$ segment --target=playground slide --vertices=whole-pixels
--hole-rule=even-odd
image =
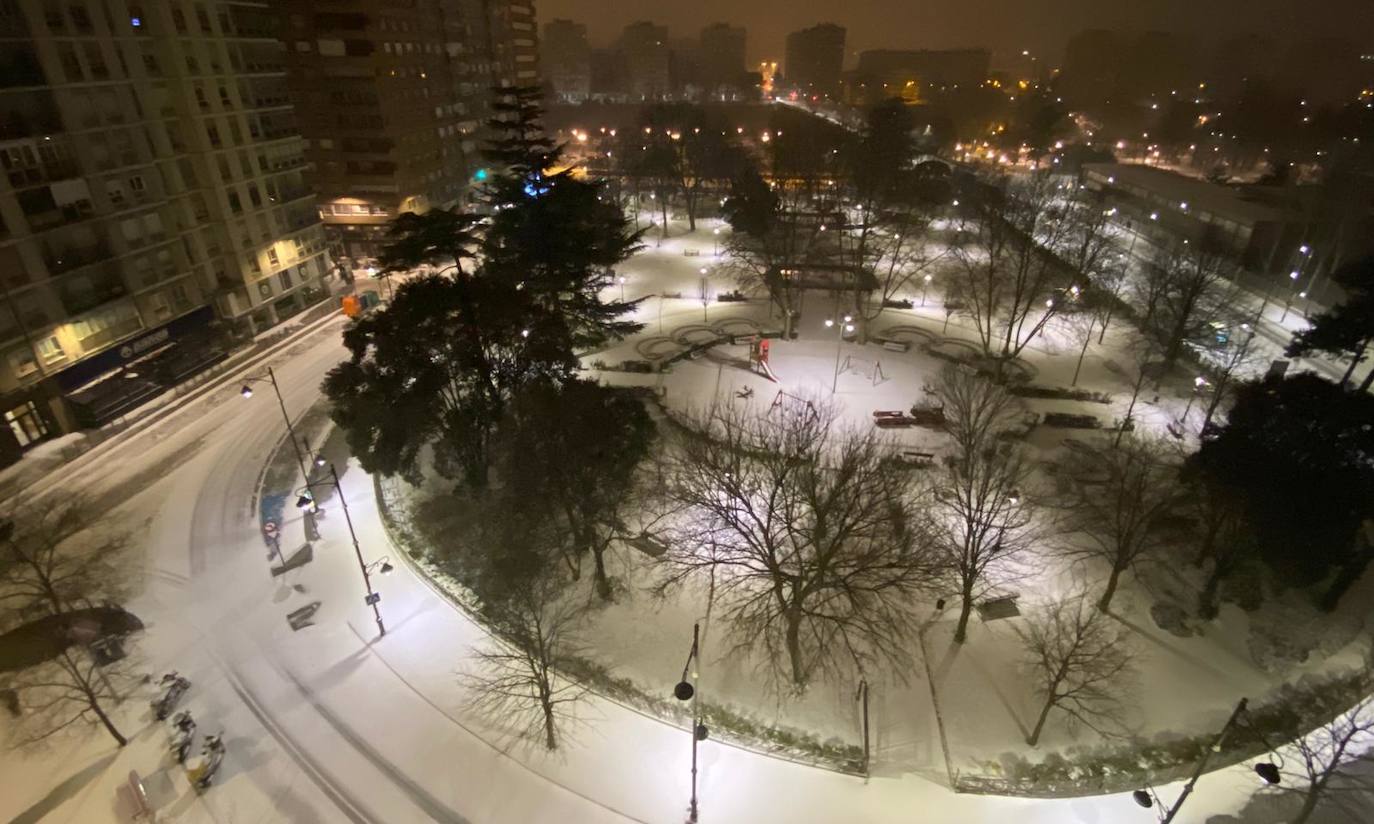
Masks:
[[[764,376],[775,383],[780,383],[779,379],[775,376],[767,362],[761,362],[758,364],[761,369]]]

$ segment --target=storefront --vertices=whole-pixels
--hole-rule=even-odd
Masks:
[[[87,359],[56,375],[55,381],[79,427],[94,428],[114,419],[169,388],[223,359],[225,354],[212,335],[213,308],[205,306]]]

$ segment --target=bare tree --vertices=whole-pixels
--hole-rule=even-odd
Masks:
[[[1210,325],[1224,308],[1233,303],[1234,281],[1238,267],[1217,237],[1208,236],[1196,241],[1185,239],[1164,249],[1154,263],[1144,268],[1145,289],[1155,296],[1141,326],[1156,338],[1162,350],[1165,367],[1169,368],[1177,361],[1185,344],[1191,341],[1205,341],[1211,331]]]
[[[943,575],[960,597],[961,607],[953,641],[965,642],[968,623],[974,603],[990,589],[1014,577],[1016,564],[1024,560],[1036,536],[1030,505],[1023,492],[1030,475],[1030,468],[1021,451],[1010,444],[999,444],[947,459],[935,491],[934,522],[938,535],[937,546]]]
[[[930,243],[934,218],[932,210],[915,207],[887,212],[886,219],[870,231],[865,223],[866,240],[863,246],[856,245],[854,256],[857,265],[873,274],[876,281],[876,289],[863,289],[856,293],[854,302],[866,336],[868,326],[881,315],[887,302],[893,300],[915,282],[923,280],[936,264],[946,257],[946,250]]]
[[[1085,539],[1061,544],[1060,554],[1078,561],[1097,560],[1107,563],[1110,572],[1104,589],[1097,603],[1098,609],[1107,610],[1117,589],[1121,575],[1165,548],[1171,518],[1183,504],[1178,477],[1180,467],[1172,446],[1152,436],[1130,435],[1114,446],[1107,445],[1071,452],[1063,468],[1068,485],[1063,527]]]
[[[808,401],[760,413],[738,405],[719,405],[686,421],[687,433],[669,457],[665,473],[666,495],[679,509],[668,532],[667,575],[661,588],[675,587],[702,574],[710,575],[737,649],[761,649],[771,674],[801,690],[816,672],[875,659],[904,660],[903,634],[911,624],[910,597],[927,585],[932,565],[925,538],[913,519],[911,491],[904,477],[890,467],[891,445],[873,433],[839,429],[834,407]]]
[[[1029,617],[1018,632],[1025,643],[1025,665],[1035,680],[1037,693],[1044,702],[1035,724],[1026,740],[1028,745],[1036,746],[1051,711],[1057,709],[1069,717],[1071,723],[1078,723],[1106,736],[1123,730],[1122,715],[1126,705],[1124,694],[1133,671],[1131,651],[1125,638],[1106,615],[1093,607],[1084,592],[1050,604],[1039,613]]]
[[[105,531],[91,531],[90,540],[84,541],[77,536],[93,525],[88,503],[78,498],[49,498],[45,500],[20,502],[7,509],[0,521],[11,524],[0,536],[0,601],[10,602],[19,611],[41,603],[51,614],[61,614],[98,595],[114,596],[111,559],[124,547],[124,540]]]
[[[1351,768],[1374,762],[1374,692],[1374,670],[1368,662],[1354,680],[1359,698],[1353,706],[1330,708],[1335,712],[1330,720],[1292,742],[1289,748],[1296,753],[1296,758],[1283,759],[1280,784],[1273,786],[1274,791],[1299,795],[1303,801],[1299,810],[1288,820],[1290,824],[1305,824],[1324,800],[1344,809],[1347,800],[1357,797],[1366,801],[1374,790],[1374,781]],[[1361,820],[1368,808],[1349,810],[1352,822]]]
[[[126,669],[117,664],[102,669],[93,657],[79,647],[69,646],[64,648],[50,661],[20,673],[9,683],[24,703],[27,718],[22,722],[27,731],[20,740],[24,744],[36,743],[80,723],[100,723],[121,748],[127,744],[127,739],[116,726],[109,714],[109,702],[122,700],[115,687],[116,681],[132,684],[132,679]]]
[[[934,388],[935,394],[942,400],[946,431],[953,437],[959,455],[973,455],[993,446],[1001,435],[1013,428],[1025,414],[1024,404],[1001,385],[997,384],[965,366],[949,364],[942,368]]]
[[[1073,221],[1065,217],[1061,190],[1047,174],[1038,174],[1007,186],[1003,192],[984,196],[970,207],[976,210],[976,221],[960,226],[952,251],[956,262],[948,295],[962,303],[973,322],[985,353],[1004,361],[1018,356],[1065,304],[1063,294],[1077,277],[1058,256],[1070,242]]]
[[[546,578],[527,582],[502,601],[488,606],[487,611],[497,637],[484,648],[474,650],[476,667],[459,678],[471,692],[469,707],[513,730],[515,737],[542,742],[547,750],[557,750],[564,726],[575,719],[571,706],[586,694],[587,688],[558,674],[555,669],[580,648],[578,633],[585,610],[575,599],[561,597],[557,579]]]
[[[1201,473],[1192,478],[1186,492],[1196,527],[1194,535],[1197,550],[1193,563],[1200,568],[1210,561],[1211,565],[1199,596],[1198,609],[1202,618],[1209,619],[1216,617],[1221,583],[1241,569],[1255,557],[1256,546],[1245,512],[1244,503],[1232,489]]]

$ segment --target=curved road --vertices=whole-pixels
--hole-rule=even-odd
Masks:
[[[239,397],[239,374],[142,433],[132,436],[64,484],[118,506],[105,520],[132,529],[146,550],[140,593],[130,605],[149,625],[138,651],[150,670],[180,669],[196,684],[186,699],[204,731],[224,730],[228,751],[220,782],[201,797],[189,792],[179,771],[161,765],[161,732],[147,727],[92,787],[66,800],[50,820],[108,821],[114,785],[132,768],[145,775],[163,821],[420,822],[674,822],[686,819],[690,746],[687,733],[598,698],[585,702],[583,724],[560,755],[509,745],[464,707],[456,679],[483,633],[402,564],[378,583],[388,634],[379,640],[334,494],[318,494],[325,512],[311,560],[290,572],[273,576],[253,508],[264,463],[286,433],[266,385],[249,400]],[[700,791],[703,822],[1006,822],[1022,824],[1106,824],[1151,820],[1126,796],[1046,802],[958,795],[915,775],[882,776],[870,782],[791,764],[710,742],[702,744]],[[297,418],[319,398],[319,380],[345,354],[332,321],[271,356],[290,414]],[[370,478],[341,454],[337,437],[326,448],[337,466],[367,561],[394,554],[378,521]],[[1241,768],[1206,777],[1180,823],[1239,808],[1254,785]],[[302,543],[302,524],[283,523],[282,548],[288,555]],[[313,625],[293,632],[286,613],[314,604]]]

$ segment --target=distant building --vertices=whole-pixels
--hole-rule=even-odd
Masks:
[[[669,57],[669,96],[697,99],[701,96],[703,87],[700,46],[698,40],[685,38],[672,38],[668,41]]]
[[[1069,40],[1055,90],[1072,105],[1092,105],[1112,100],[1129,102],[1169,98],[1173,91],[1195,87],[1202,77],[1197,54],[1189,41],[1175,34],[1166,32],[1147,32],[1132,34],[1097,29],[1081,32]]]
[[[783,73],[786,83],[802,93],[831,96],[836,96],[839,92],[843,66],[846,30],[842,27],[831,23],[824,23],[789,34],[787,38]]]
[[[591,53],[584,24],[565,19],[554,19],[544,25],[541,46],[541,64],[549,93],[558,100],[564,102],[582,102],[590,97],[592,84]]]
[[[623,56],[628,92],[632,100],[654,100],[666,98],[671,90],[670,64],[667,28],[647,21],[641,21],[625,26],[619,42],[620,50]]]
[[[627,100],[629,88],[624,57],[619,48],[592,48],[589,55],[591,98],[597,100],[623,102]]]
[[[402,4],[347,0],[330,4],[326,12],[316,0],[277,0],[289,22],[283,29],[291,87],[303,134],[309,139],[318,204],[334,252],[357,262],[380,254],[389,222],[399,214],[455,205],[472,196],[474,175],[481,166],[481,135],[493,86],[538,84],[537,34],[531,5],[515,0],[414,0]]]
[[[946,90],[977,87],[987,79],[991,57],[988,51],[981,49],[955,50],[871,50],[860,53],[858,64],[850,82],[850,99],[861,104],[888,97],[898,96],[913,103],[934,93]]]
[[[746,65],[745,61],[747,36],[745,28],[722,23],[714,23],[701,30],[699,53],[701,81],[707,94],[712,96],[733,95],[742,92],[746,83]]]

